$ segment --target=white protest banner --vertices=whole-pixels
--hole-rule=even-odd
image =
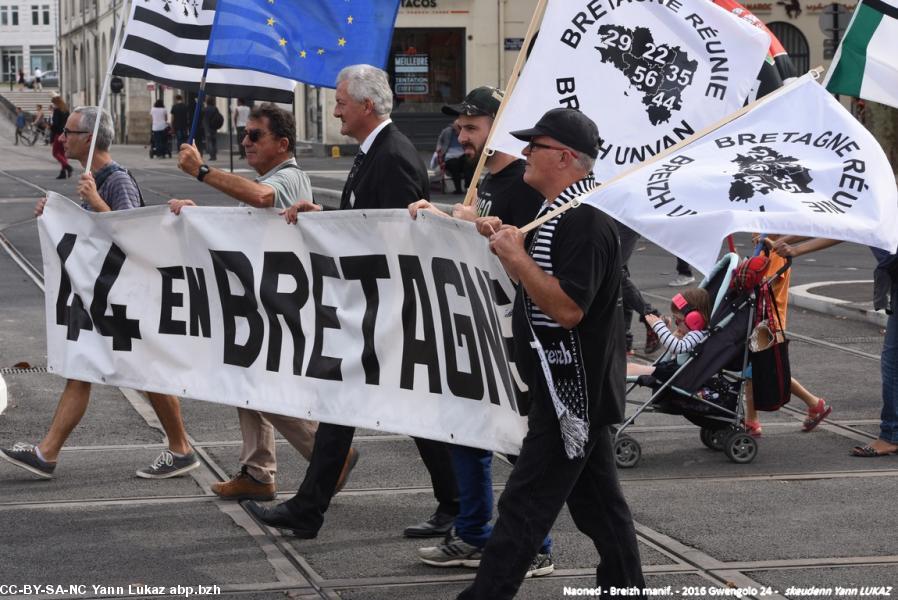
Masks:
[[[602,210],[707,274],[718,258],[722,239],[734,232],[760,232],[774,234],[792,234],[842,240],[893,250],[898,244],[898,193],[895,178],[884,152],[873,136],[809,74],[759,101],[752,109],[712,132],[658,160],[603,186],[583,201]]]
[[[603,140],[594,172],[598,181],[605,180],[671,146],[742,106],[752,89],[765,58],[770,41],[766,33],[707,0],[661,0],[653,2],[620,2],[616,0],[550,0],[535,46],[494,130],[490,148],[519,156],[524,144],[509,135],[510,131],[531,128],[548,109],[560,107],[579,108],[596,122]]]
[[[298,225],[289,227],[276,212],[243,208],[187,208],[177,217],[162,207],[93,214],[52,192],[39,223],[46,285],[48,369],[65,377],[159,392],[310,419],[412,435],[516,454],[527,426],[518,412],[507,346],[512,288],[500,264],[471,224],[426,215],[413,222],[406,211],[355,211],[303,214]]]

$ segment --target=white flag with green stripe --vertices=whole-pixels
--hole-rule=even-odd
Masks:
[[[826,89],[833,93],[848,95],[886,104],[898,108],[898,0],[861,0],[858,5],[824,82]]]

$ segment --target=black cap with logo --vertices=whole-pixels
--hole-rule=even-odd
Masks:
[[[443,106],[442,111],[445,114],[451,116],[484,116],[495,117],[501,104],[504,94],[502,90],[488,86],[481,86],[471,91],[460,104],[448,105]]]
[[[568,108],[557,108],[550,110],[544,114],[533,128],[509,132],[512,136],[523,141],[530,141],[533,137],[542,136],[548,136],[575,150],[582,152],[593,158],[597,157],[601,139],[596,125],[590,118],[580,111]]]

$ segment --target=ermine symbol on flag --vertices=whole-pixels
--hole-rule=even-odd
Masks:
[[[808,169],[801,165],[795,157],[783,155],[771,148],[764,146],[755,146],[744,155],[739,153],[733,161],[739,166],[739,172],[734,176],[729,192],[730,201],[747,201],[757,193],[766,195],[775,190],[796,193],[811,193],[815,192],[807,185],[813,180]]]

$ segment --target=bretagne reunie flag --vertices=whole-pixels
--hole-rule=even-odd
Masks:
[[[898,108],[898,0],[862,0],[857,5],[851,21],[831,65],[824,84],[830,92],[852,96],[886,104]]]
[[[520,154],[523,144],[507,132],[532,127],[546,110],[559,107],[579,108],[597,123],[603,142],[594,173],[600,182],[662,151],[741,107],[753,88],[770,44],[768,34],[709,1],[685,1],[625,3],[576,2],[568,0],[550,0],[534,48],[494,130],[491,148],[511,154]]]
[[[122,45],[117,57],[113,73],[120,76],[144,78],[178,88],[193,91],[198,91],[215,13],[215,0],[142,0],[133,2]],[[232,96],[292,104],[296,82],[292,80],[250,70],[210,67],[207,75],[206,94],[214,96]]]
[[[706,273],[716,263],[724,237],[734,232],[759,232],[811,236],[849,241],[893,251],[898,244],[898,193],[892,169],[883,151],[871,134],[809,74],[760,100],[751,110],[715,131],[603,187],[585,200]]]

